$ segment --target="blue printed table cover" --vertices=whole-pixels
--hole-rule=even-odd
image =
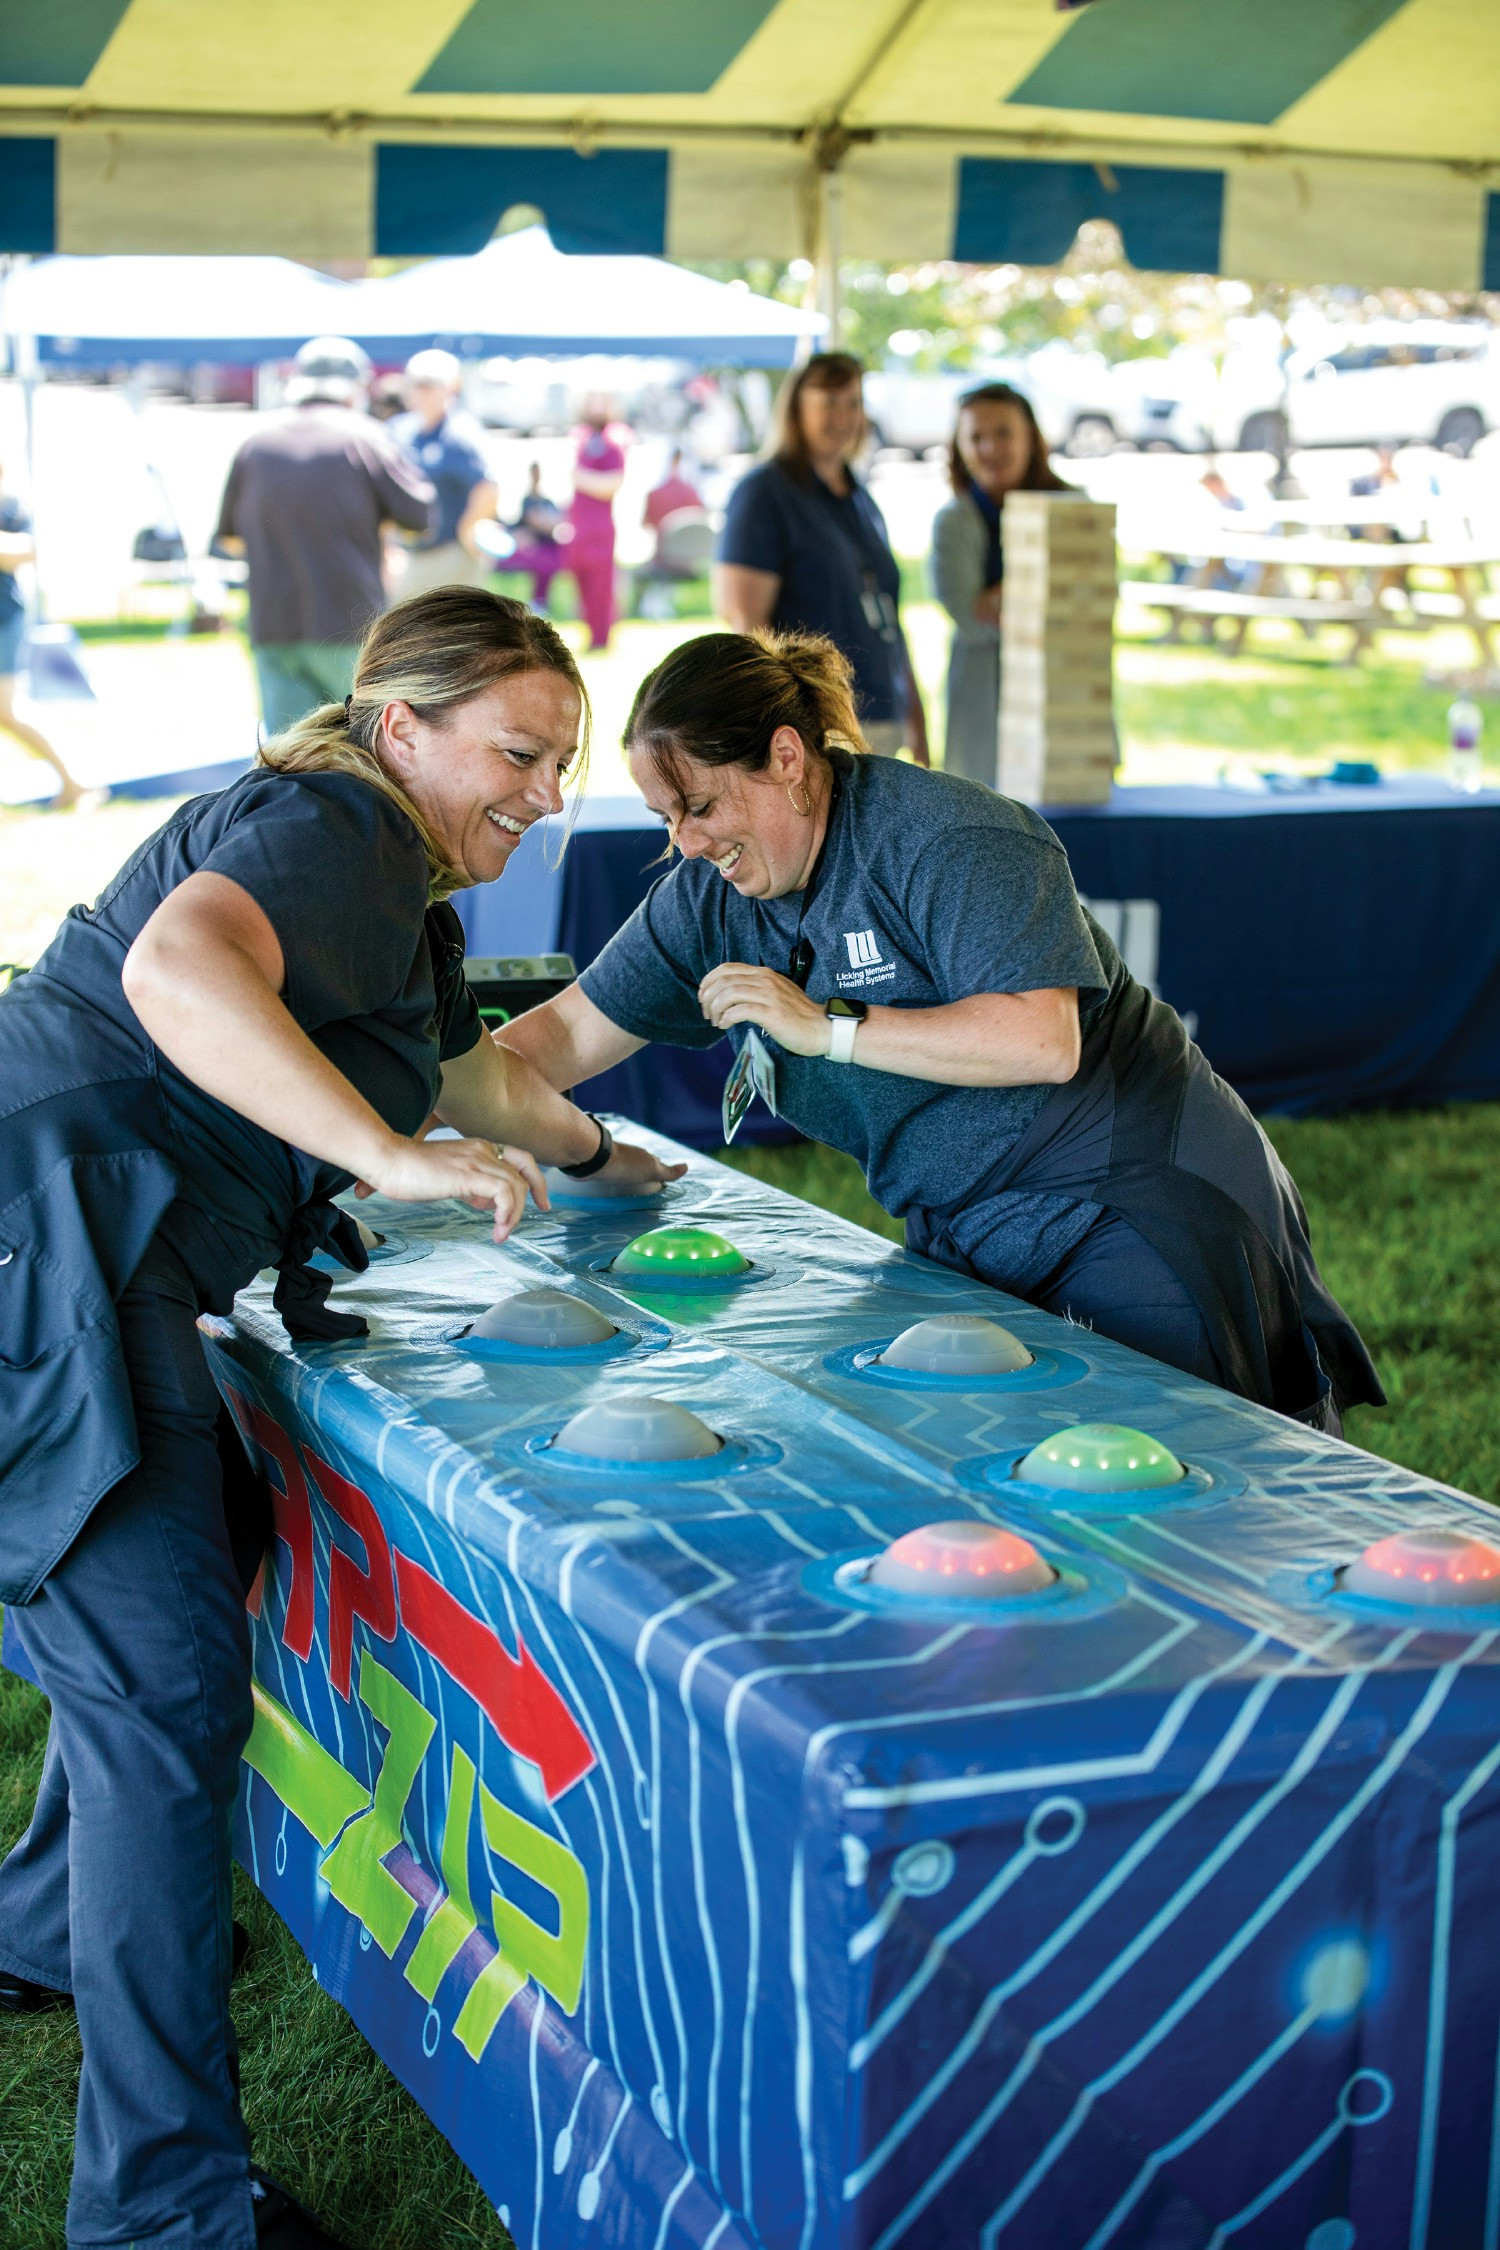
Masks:
[[[653,1212],[558,1207],[497,1250],[482,1217],[455,1207],[359,1206],[388,1243],[336,1299],[370,1319],[366,1343],[291,1347],[260,1284],[208,1330],[214,1370],[274,1491],[278,1536],[253,1605],[258,1701],[238,1828],[240,1856],[340,2000],[495,2199],[521,2250],[820,2250],[927,2246],[1490,2250],[1497,2232],[1496,1661],[1500,1610],[1382,1615],[1332,1592],[1331,1570],[1413,1521],[1489,1531],[1482,1505],[1067,1326],[702,1158]],[[986,1518],[1030,1539],[1080,1596],[991,1623],[939,1605],[862,1604],[840,1592],[839,1566],[926,1522]],[[659,1471],[562,1468],[548,1441],[580,1405],[625,1389],[676,1400],[729,1440],[720,1456]],[[1146,1429],[1190,1466],[1180,1492],[1039,1496],[1007,1476],[1018,1455],[1058,1428],[1101,1419]],[[961,1389],[871,1378],[867,1347],[940,1310],[998,1317],[1038,1355],[1027,1378]],[[558,1363],[472,1354],[458,1333],[500,1295],[543,1281],[585,1296],[622,1327],[614,1357]],[[751,1285],[683,1292],[615,1284],[607,1260],[645,1225],[711,1225],[752,1258]]]

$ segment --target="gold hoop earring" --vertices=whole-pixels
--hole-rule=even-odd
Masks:
[[[812,817],[813,807],[810,790],[805,782],[801,786],[806,802],[800,807],[795,803],[794,789],[800,785],[790,784],[786,785],[786,793],[794,811],[801,817]]]

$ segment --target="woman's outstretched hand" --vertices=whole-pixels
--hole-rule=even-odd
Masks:
[[[640,1145],[616,1141],[609,1160],[596,1177],[623,1191],[629,1188],[647,1188],[670,1183],[681,1177],[687,1170],[686,1163],[665,1161]]]
[[[529,1190],[541,1210],[551,1209],[547,1191],[535,1158],[523,1149],[475,1139],[396,1141],[389,1159],[376,1168],[373,1178],[360,1183],[356,1194],[379,1193],[398,1201],[432,1202],[455,1198],[476,1209],[494,1208],[494,1241],[504,1242],[523,1215]]]

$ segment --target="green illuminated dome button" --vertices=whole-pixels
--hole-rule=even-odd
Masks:
[[[614,1259],[615,1272],[669,1278],[720,1278],[748,1271],[751,1262],[722,1236],[710,1230],[687,1227],[665,1227],[649,1231],[633,1239]]]
[[[1013,1473],[1020,1482],[1082,1492],[1141,1490],[1175,1484],[1187,1474],[1182,1463],[1158,1441],[1130,1427],[1105,1423],[1088,1423],[1070,1427],[1042,1441],[1025,1456]]]

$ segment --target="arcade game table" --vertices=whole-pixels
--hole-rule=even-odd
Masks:
[[[336,1298],[370,1323],[357,1343],[291,1345],[260,1283],[204,1330],[215,1373],[273,1493],[277,1534],[253,1606],[257,1711],[238,1816],[239,1855],[337,1997],[490,2192],[521,2250],[932,2250],[930,2246],[1490,2250],[1500,2214],[1500,1976],[1492,1882],[1500,1804],[1500,1534],[1485,1506],[1058,1321],[703,1158],[675,1186],[623,1201],[577,1182],[497,1249],[483,1217],[454,1206],[358,1205],[382,1240]]]
[[[359,1345],[290,1346],[258,1286],[208,1338],[214,1368],[276,1495],[278,1539],[256,1601],[257,1716],[240,1815],[240,1853],[338,1997],[493,2194],[520,2246],[947,2246],[1492,2244],[1500,2205],[1500,1978],[1491,1887],[1499,1793],[1500,1539],[1485,1507],[946,1272],[718,1164],[696,1158],[681,1184],[624,1206],[577,1183],[497,1250],[480,1216],[454,1208],[360,1205],[385,1242],[337,1295],[371,1324]],[[483,1316],[542,1287],[593,1310],[533,1322]],[[667,1460],[624,1458],[653,1414],[673,1433]],[[936,1372],[892,1339],[937,1323]]]

